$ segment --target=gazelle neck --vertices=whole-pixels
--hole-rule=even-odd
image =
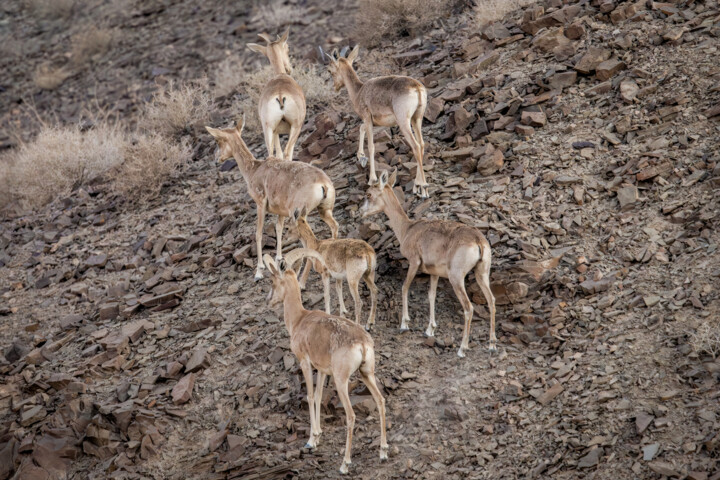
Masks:
[[[247,147],[242,139],[238,136],[232,136],[230,140],[234,159],[237,161],[238,168],[248,184],[255,171],[261,162],[257,161]]]
[[[285,296],[283,301],[284,313],[284,320],[290,337],[292,337],[297,326],[300,322],[307,312],[307,310],[303,308],[299,284],[295,278],[295,274],[293,271],[293,277],[286,276],[287,280]]]
[[[411,222],[393,191],[388,185],[383,190],[384,205],[383,210],[389,220],[390,226],[398,240],[402,243],[406,232]]]
[[[351,101],[357,111],[357,106],[356,102],[359,91],[363,85],[363,82],[359,78],[353,68],[351,66],[342,70],[342,74],[344,83],[348,91]]]
[[[317,251],[319,244],[319,242],[313,232],[309,225],[306,224],[298,227],[298,232],[304,247],[312,249]]]

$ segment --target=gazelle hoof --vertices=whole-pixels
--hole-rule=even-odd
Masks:
[[[315,445],[314,445],[309,442],[307,442],[304,446],[303,448],[305,449],[312,450],[316,448]]]
[[[365,327],[364,327],[367,332],[370,332],[372,327],[372,325],[370,324],[366,324]]]
[[[263,279],[263,275],[262,271],[256,271],[254,278],[255,283],[256,282]]]
[[[495,343],[493,342],[491,342],[489,346],[489,351],[492,355],[493,354],[497,353],[498,350]]]
[[[387,461],[388,459],[388,447],[384,447],[386,448],[381,448],[380,453],[380,460],[383,461]]]
[[[349,466],[348,468],[349,463],[346,463],[344,461],[340,468],[340,470],[339,470],[341,474],[345,474],[349,473]]]
[[[362,167],[365,168],[367,164],[368,159],[366,156],[362,155],[358,155],[358,160]]]
[[[283,259],[281,258],[283,258],[281,254],[276,254],[275,258],[275,262],[281,262],[279,261]]]
[[[424,332],[427,337],[433,337],[434,335],[434,329],[429,328]]]
[[[458,350],[458,357],[463,358],[467,357],[462,347]]]

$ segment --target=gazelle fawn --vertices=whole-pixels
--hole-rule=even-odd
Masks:
[[[282,257],[282,236],[285,219],[298,209],[309,212],[317,208],[321,218],[329,227],[333,238],[337,237],[338,225],[332,214],[335,200],[335,189],[329,177],[321,170],[311,165],[299,162],[288,162],[271,157],[264,161],[256,160],[242,139],[241,134],[245,119],[235,127],[224,129],[206,128],[219,144],[219,162],[234,157],[247,185],[248,192],[255,202],[257,207],[256,243],[258,259],[255,280],[263,278],[262,239],[265,213],[278,214],[278,220],[276,224],[277,258]]]
[[[258,34],[267,44],[263,45],[251,43],[247,45],[249,49],[262,54],[268,58],[276,74],[262,90],[258,106],[258,111],[269,156],[274,156],[292,161],[295,145],[298,139],[306,114],[306,100],[302,89],[296,81],[288,74],[292,69],[289,59],[289,49],[287,41],[289,34],[289,29],[274,41],[266,34]],[[289,134],[284,152],[281,148],[279,134]]]
[[[464,328],[462,342],[457,355],[464,357],[469,345],[470,328],[473,314],[473,307],[465,289],[465,276],[474,269],[476,280],[486,298],[490,315],[490,335],[489,348],[491,352],[496,352],[495,319],[495,300],[490,287],[491,252],[489,243],[478,229],[456,222],[440,220],[410,220],[401,205],[392,189],[396,180],[396,169],[389,177],[387,171],[383,171],[377,184],[369,187],[361,211],[363,218],[383,211],[387,215],[391,227],[400,244],[400,252],[409,262],[407,276],[402,288],[402,310],[401,329],[407,329],[409,320],[408,307],[408,290],[418,270],[424,273],[430,274],[430,288],[429,292],[430,320],[425,334],[433,336],[436,325],[434,308],[438,278],[448,278],[462,306],[464,314]]]
[[[335,52],[328,56],[330,60],[329,69],[333,78],[335,91],[339,91],[343,86],[347,88],[351,102],[356,113],[361,117],[363,124],[360,129],[359,137],[358,158],[364,168],[367,161],[363,145],[366,134],[370,162],[369,183],[374,183],[378,180],[375,172],[373,126],[398,126],[412,151],[417,163],[417,169],[413,191],[424,198],[428,197],[428,186],[423,169],[424,151],[424,142],[422,136],[422,121],[427,102],[426,88],[418,81],[406,76],[393,75],[374,78],[364,82],[359,79],[353,67],[353,62],[358,56],[359,46],[356,46],[347,57],[335,58]]]
[[[288,253],[285,258],[276,263],[268,254],[263,257],[272,279],[272,288],[268,297],[270,307],[283,303],[284,321],[290,337],[290,347],[300,364],[307,388],[307,399],[310,415],[311,434],[305,448],[316,448],[321,434],[321,403],[323,386],[326,376],[331,375],[334,380],[337,392],[345,411],[347,424],[347,435],[345,453],[340,471],[346,474],[351,463],[351,450],[355,416],[349,397],[348,386],[349,378],[355,371],[359,371],[362,379],[376,402],[380,420],[380,460],[387,459],[388,444],[386,438],[385,413],[385,401],[377,385],[375,377],[375,359],[373,339],[361,326],[345,318],[334,316],[318,311],[307,311],[302,304],[300,289],[292,264],[304,257],[309,257],[321,263],[323,259],[317,252],[307,249],[297,249]],[[313,368],[317,369],[317,389],[313,389]]]
[[[305,212],[302,211],[293,216],[297,230],[303,246],[319,253],[324,261],[312,260],[313,268],[321,275],[324,289],[325,309],[326,313],[331,314],[330,280],[334,278],[337,292],[341,317],[347,313],[343,298],[343,280],[347,280],[349,288],[355,304],[355,322],[359,324],[363,303],[359,293],[359,283],[362,278],[370,291],[371,301],[370,313],[365,327],[368,331],[374,323],[377,303],[377,288],[374,281],[376,268],[376,255],[374,249],[363,240],[346,238],[318,240],[307,222]],[[306,268],[300,281],[300,285],[304,288],[310,268]]]

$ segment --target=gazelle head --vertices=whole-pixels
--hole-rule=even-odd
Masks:
[[[206,126],[206,130],[214,137],[217,143],[217,148],[215,152],[215,157],[216,161],[221,162],[233,158],[233,151],[231,141],[234,137],[241,139],[241,135],[245,121],[244,113],[242,118],[234,127],[223,129],[217,129],[212,127]]]
[[[289,34],[289,28],[285,32],[274,41],[265,32],[257,35],[266,42],[265,46],[253,43],[247,45],[248,48],[264,55],[269,59],[271,64],[281,66],[289,73],[292,73],[292,68],[289,57],[289,49],[287,41]]]
[[[390,175],[387,170],[381,172],[378,182],[369,186],[366,192],[366,197],[360,211],[363,218],[382,212],[386,205],[386,194],[395,195],[392,191],[397,179],[397,171],[395,168]]]
[[[272,286],[267,298],[269,307],[273,307],[283,302],[287,294],[291,292],[296,292],[299,296],[300,288],[297,279],[297,275],[294,269],[295,264],[306,257],[311,257],[319,261],[325,266],[324,260],[318,253],[312,250],[304,248],[298,248],[288,253],[276,263],[270,255],[266,254],[262,257],[266,267],[271,274]]]
[[[353,70],[352,62],[357,58],[359,51],[359,45],[356,45],[352,51],[345,58],[342,54],[338,59],[337,50],[333,50],[332,54],[326,54],[330,60],[328,68],[333,80],[335,91],[340,91],[344,85],[344,71]]]

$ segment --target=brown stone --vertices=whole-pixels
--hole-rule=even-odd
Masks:
[[[486,176],[495,174],[504,166],[504,156],[501,150],[493,148],[490,152],[484,155],[478,159],[477,170],[480,174]]]
[[[566,87],[574,85],[577,80],[577,71],[568,71],[564,72],[557,73],[548,78],[547,82],[550,88],[554,90],[560,90]]]
[[[537,400],[541,405],[546,405],[554,399],[558,395],[563,392],[564,389],[561,383],[556,383],[548,389],[538,397],[537,396]]]
[[[603,81],[607,80],[611,78],[617,73],[625,69],[626,65],[621,61],[617,59],[612,59],[601,62],[596,68],[596,76],[599,80]]]
[[[565,35],[562,28],[553,28],[535,37],[532,43],[532,45],[544,52],[549,53],[559,46],[565,45],[571,42]]]
[[[577,40],[581,38],[585,35],[585,30],[581,23],[574,23],[565,28],[564,33],[566,37],[572,40]]]
[[[185,366],[185,372],[195,372],[199,370],[206,365],[206,356],[207,350],[203,348],[199,348],[195,350],[188,361]]]
[[[609,58],[611,54],[611,51],[606,49],[595,47],[590,47],[583,57],[578,61],[574,67],[574,69],[580,73],[587,75],[595,71],[596,67]]]
[[[194,373],[190,373],[181,378],[181,379],[173,388],[171,394],[173,403],[177,405],[185,403],[191,398],[196,376]]]
[[[445,101],[440,98],[436,97],[437,98],[432,98],[428,101],[426,109],[424,113],[425,118],[432,123],[434,123],[442,112],[444,108]]]
[[[547,120],[544,112],[540,111],[532,111],[524,110],[521,115],[521,123],[525,125],[529,125],[535,127],[541,127],[545,125]]]

